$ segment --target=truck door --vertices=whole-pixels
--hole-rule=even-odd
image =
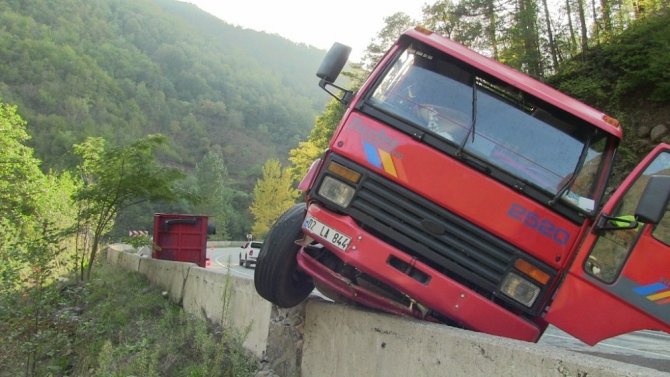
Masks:
[[[667,198],[659,200],[657,210],[661,219],[656,225],[649,220],[633,222],[635,213],[646,186],[652,176],[670,176],[670,145],[661,144],[652,151],[621,185],[604,207],[596,224],[582,244],[574,261],[545,317],[548,322],[591,345],[610,337],[642,329],[660,330],[670,333],[670,217],[668,213]]]

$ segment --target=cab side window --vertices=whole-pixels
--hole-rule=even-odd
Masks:
[[[659,224],[657,224],[652,232],[653,237],[662,242],[670,246],[670,215],[668,215],[668,211],[670,211],[670,208],[666,207],[665,214]]]
[[[607,283],[611,283],[615,281],[621,271],[630,251],[634,245],[638,235],[642,231],[644,224],[640,224],[636,229],[617,229],[604,231],[594,246],[585,265],[586,272]],[[610,216],[618,217],[622,221],[610,221],[610,225],[625,227],[634,218],[634,214],[642,194],[649,180],[652,175],[670,175],[670,153],[664,152],[659,154],[656,158],[645,170],[630,187]],[[655,238],[664,243],[670,244],[670,216],[664,216],[661,222],[656,226],[652,233]]]

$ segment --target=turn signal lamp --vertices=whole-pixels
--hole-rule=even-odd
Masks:
[[[356,184],[361,179],[361,174],[340,164],[331,161],[327,168],[328,171],[346,180],[351,183]]]
[[[620,122],[616,119],[608,115],[603,115],[603,117],[602,119],[607,123],[617,128],[621,127],[620,126]]]
[[[415,30],[416,31],[426,35],[431,35],[433,32],[427,28],[426,28],[422,26],[417,26],[414,28]]]
[[[549,281],[550,277],[549,275],[535,266],[526,261],[522,259],[517,259],[515,263],[515,268],[528,276],[532,278],[536,281],[544,285]]]

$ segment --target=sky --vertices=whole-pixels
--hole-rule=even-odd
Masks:
[[[366,47],[383,27],[385,18],[397,12],[403,12],[416,19],[420,19],[422,5],[435,1],[420,0],[181,0],[194,4],[203,10],[233,25],[279,35],[294,42],[302,43],[326,50],[336,41],[352,47],[351,60],[356,61],[360,60]]]

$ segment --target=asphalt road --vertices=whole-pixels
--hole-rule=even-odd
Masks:
[[[655,369],[665,372],[670,372],[670,335],[654,331],[641,331],[620,336],[603,341],[592,347],[585,344],[575,338],[555,327],[549,327],[538,343],[568,349],[573,351]],[[211,261],[211,269],[216,269],[228,271],[234,276],[253,280],[254,269],[239,266],[239,254],[242,248],[236,247],[216,248],[208,249],[208,256]]]

